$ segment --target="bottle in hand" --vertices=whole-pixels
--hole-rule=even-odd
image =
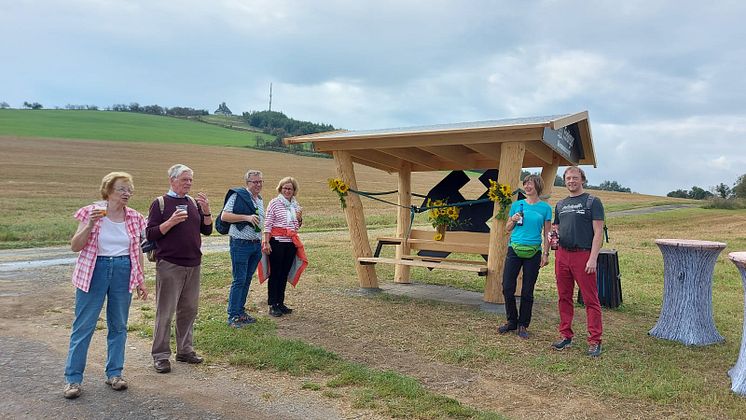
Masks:
[[[516,226],[522,226],[524,222],[524,214],[523,203],[520,204],[520,209],[518,213],[519,217],[520,217],[515,223]]]

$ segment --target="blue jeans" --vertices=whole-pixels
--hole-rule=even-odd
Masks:
[[[262,254],[260,241],[252,241],[230,237],[230,253],[232,264],[232,269],[233,279],[229,294],[227,311],[229,320],[246,314],[245,307],[252,277],[255,272],[260,261]]]
[[[69,349],[65,370],[65,379],[67,383],[82,383],[89,345],[105,300],[107,300],[106,314],[107,326],[107,360],[105,369],[106,377],[121,376],[125,357],[125,347],[127,335],[127,322],[132,295],[129,290],[129,285],[131,265],[129,255],[118,257],[98,257],[96,263],[88,293],[76,288],[75,318],[72,325]]]

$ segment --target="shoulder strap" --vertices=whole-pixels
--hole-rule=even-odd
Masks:
[[[589,193],[587,198],[586,205],[586,210],[591,210],[593,202],[594,201],[596,197],[594,195],[590,194]]]
[[[162,216],[162,213],[163,215],[165,205],[165,201],[163,196],[158,196],[157,199],[159,204],[159,208]]]

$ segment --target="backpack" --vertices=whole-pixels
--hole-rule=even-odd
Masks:
[[[228,190],[224,198],[223,209],[233,194],[238,194],[234,206],[234,213],[239,214],[254,214],[256,210],[250,196],[248,191],[242,187],[236,187]],[[222,208],[214,222],[215,230],[219,233],[224,235],[229,233],[230,227],[233,223],[234,224],[241,230],[250,223],[246,222],[237,222],[235,223],[227,222],[222,219],[223,210]]]
[[[589,194],[588,195],[585,206],[585,210],[591,214],[591,210],[593,202],[596,198],[593,194]],[[604,219],[604,227],[603,225],[604,236],[607,243],[609,242],[608,229]],[[557,202],[556,206],[558,206],[563,203],[564,199],[561,199],[561,200]]]
[[[157,245],[156,241],[150,241],[145,239],[145,235],[142,235],[143,239],[141,246],[142,251],[146,256],[148,261],[156,262],[156,253]],[[163,214],[165,203],[163,196],[159,196],[155,199],[157,199],[159,205],[159,209],[162,217]],[[186,197],[199,209],[197,204],[193,197],[187,195]]]

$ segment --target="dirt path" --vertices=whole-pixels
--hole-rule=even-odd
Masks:
[[[63,373],[75,296],[69,283],[72,268],[68,264],[28,268],[29,264],[19,263],[25,268],[15,269],[9,262],[27,260],[31,257],[70,258],[65,248],[48,248],[38,250],[0,251],[0,418],[43,418],[52,415],[62,418],[202,418],[206,419],[233,418],[333,419],[351,417],[349,408],[311,392],[300,390],[303,379],[209,363],[195,366],[174,362],[172,373],[165,375],[153,372],[149,350],[150,342],[132,334],[128,337],[125,374],[131,385],[126,392],[113,392],[104,383],[103,369],[106,349],[105,332],[97,331],[91,344],[83,387],[84,395],[75,400],[65,400],[61,393],[64,384]]]

